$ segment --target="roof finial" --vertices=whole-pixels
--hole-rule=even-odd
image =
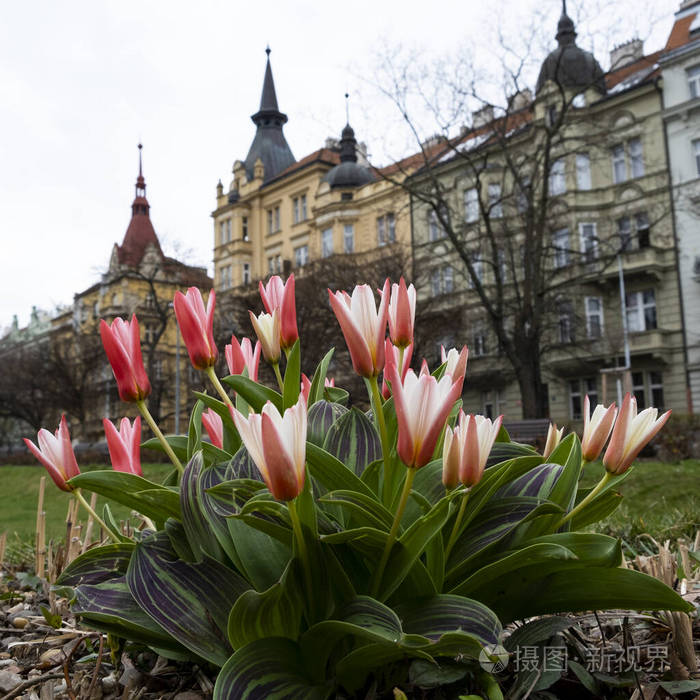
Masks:
[[[562,0],[562,7],[563,5],[562,13],[563,15],[567,15],[566,0]]]
[[[344,96],[345,96],[346,105],[346,123],[349,124],[349,93],[346,92]]]
[[[271,48],[270,50],[269,42],[265,50],[268,59],[271,52]]]
[[[142,143],[138,143],[139,157],[139,177],[142,178]]]
[[[136,197],[145,197],[146,186],[144,176],[143,178],[142,163],[142,143],[138,142],[139,160],[139,171],[135,187],[136,193],[135,191]]]

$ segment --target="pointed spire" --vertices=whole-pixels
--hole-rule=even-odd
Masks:
[[[142,164],[142,145],[140,142],[138,145],[139,157],[139,170],[137,179],[135,187],[135,196],[145,198],[146,194],[146,189],[145,178],[143,177]]]
[[[566,0],[562,0],[562,14],[559,20],[556,38],[560,46],[574,44],[577,35],[574,23],[567,13]]]
[[[279,112],[274,82],[271,69],[270,56],[271,50],[268,44],[266,50],[267,58],[266,67],[260,104],[259,112]]]

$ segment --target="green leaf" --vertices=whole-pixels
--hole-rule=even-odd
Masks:
[[[277,392],[248,378],[241,375],[232,375],[224,377],[222,381],[232,387],[237,393],[241,395],[248,404],[256,413],[260,412],[267,401],[271,401],[281,413],[283,410],[283,397]]]
[[[228,643],[227,626],[229,611],[239,596],[250,588],[249,584],[234,571],[213,559],[205,558],[201,563],[189,563],[178,558],[164,532],[144,538],[137,546],[129,566],[126,577],[130,592],[141,608],[159,625],[181,644],[196,654],[219,666],[224,664],[232,651]]]
[[[532,446],[524,444],[507,441],[502,442],[497,440],[493,446],[486,463],[486,470],[496,465],[514,458],[523,457],[542,457]],[[501,426],[501,431],[506,430]]]
[[[52,614],[50,610],[44,606],[40,606],[40,611],[48,625],[54,629],[60,629],[63,623],[63,619],[61,615],[57,613]]]
[[[345,413],[336,420],[328,431],[323,445],[323,449],[336,457],[360,478],[367,465],[381,457],[381,443],[379,435],[375,427],[359,409],[352,407],[350,411]]]
[[[308,406],[310,407],[317,402],[323,399],[327,370],[335,350],[335,348],[331,348],[322,359],[315,372],[311,384],[311,388],[309,393]]]
[[[223,450],[227,455],[234,454],[239,448],[241,444],[240,436],[234,424],[227,404],[216,398],[205,393],[194,391],[192,393],[208,407],[214,411],[221,417],[223,425]],[[212,461],[217,462],[225,461],[228,457],[218,458]]]
[[[430,689],[453,683],[465,677],[467,673],[467,669],[465,666],[446,663],[442,665],[428,662],[422,659],[417,659],[411,663],[409,670],[409,679],[411,683],[423,689]]]
[[[379,556],[383,550],[388,536],[388,532],[369,527],[359,527],[361,528],[348,529],[329,535],[321,535],[321,541],[327,544],[336,545],[347,544],[364,556],[373,559]]]
[[[224,450],[218,448],[208,442],[205,441],[200,444],[204,454],[204,459],[206,464],[225,462],[231,459],[231,454]],[[184,462],[188,461],[187,451],[188,441],[188,437],[177,435],[166,436],[166,441],[180,460]],[[143,448],[155,450],[165,453],[163,446],[158,438],[152,438],[140,445]]]
[[[515,652],[518,647],[533,646],[540,642],[544,642],[563,631],[568,629],[577,624],[577,619],[568,617],[546,616],[530,621],[514,630],[506,639],[504,643],[505,648],[511,652]]]
[[[72,561],[62,572],[56,581],[56,585],[63,585],[74,586],[82,584],[98,584],[122,576],[126,573],[130,559],[135,547],[135,542],[110,544],[88,550]]]
[[[67,481],[70,486],[98,493],[98,494],[137,511],[150,518],[163,523],[168,517],[181,518],[179,499],[177,491],[149,481],[144,478],[131,473],[108,470],[100,470],[80,474]]]
[[[287,357],[287,362],[285,370],[284,381],[283,405],[285,410],[293,405],[297,402],[300,392],[301,385],[300,366],[300,341],[297,339]]]
[[[338,505],[352,515],[354,525],[365,526],[381,529],[390,530],[393,520],[393,515],[377,500],[355,491],[343,490],[338,490],[329,493],[320,498],[318,502]]]
[[[300,587],[302,579],[302,574],[297,560],[291,560],[280,580],[262,593],[247,591],[241,595],[233,606],[228,621],[228,636],[233,648],[238,649],[258,639],[273,637],[285,637],[296,641],[299,631],[303,606]]]
[[[308,410],[307,440],[320,447],[322,447],[328,431],[333,423],[341,416],[347,412],[346,408],[339,404],[326,401],[322,399],[315,402]]]
[[[256,640],[236,651],[223,666],[218,676],[214,690],[213,700],[230,700],[234,698],[277,700],[324,700],[332,695],[331,685],[314,682],[305,670],[305,663],[299,646],[290,639],[278,637],[268,637]]]
[[[307,441],[306,446],[306,457],[308,469],[312,476],[324,485],[329,491],[340,490],[349,490],[361,493],[370,498],[374,497],[372,490],[346,466],[338,459],[324,450]]]
[[[349,392],[343,388],[337,387],[324,387],[324,398],[334,403],[338,403],[343,405],[347,405],[349,397]]]
[[[632,467],[620,475],[613,476],[600,492],[598,496],[573,518],[571,522],[571,530],[581,529],[590,524],[601,521],[615,511],[622,501],[622,495],[614,489],[636,469]],[[585,489],[579,488],[576,497],[576,506],[591,492],[592,488]]]
[[[205,405],[200,399],[195,404],[191,412],[188,431],[187,460],[192,459],[193,455],[201,450],[202,436],[202,422],[201,418]]]

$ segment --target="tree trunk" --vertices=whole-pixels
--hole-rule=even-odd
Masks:
[[[548,407],[547,386],[542,382],[540,356],[539,352],[530,347],[521,354],[521,360],[515,371],[522,399],[522,419],[548,418]]]

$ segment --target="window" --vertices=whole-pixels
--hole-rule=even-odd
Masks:
[[[487,354],[487,337],[485,325],[483,321],[479,320],[472,325],[472,333],[471,344],[469,348],[470,354],[475,357],[483,356]]]
[[[227,243],[231,241],[231,219],[229,218],[221,222],[220,227],[220,236],[221,244]]]
[[[469,275],[468,284],[469,288],[473,289],[476,285],[474,280],[474,276],[481,284],[483,281],[483,261],[481,258],[480,253],[474,253],[471,257],[471,263],[474,271],[474,275]]]
[[[250,263],[243,263],[242,268],[242,284],[250,284],[251,280]]]
[[[248,217],[243,215],[242,220],[242,240],[245,241],[249,241],[248,221]]]
[[[434,268],[431,274],[431,293],[433,297],[440,296],[442,287],[441,280],[441,268]]]
[[[153,345],[156,341],[156,325],[150,323],[145,324],[145,329],[144,340],[147,345]]]
[[[307,264],[309,259],[308,252],[308,245],[302,245],[294,249],[295,259],[295,263],[297,267],[302,267]]]
[[[282,255],[279,254],[268,257],[268,270],[269,274],[281,273],[282,269]]]
[[[274,229],[273,228],[273,210],[269,208],[266,212],[267,220],[267,231],[268,235],[272,233],[273,233]]]
[[[696,171],[699,176],[700,174],[700,139],[693,141],[693,151],[695,159]]]
[[[588,377],[588,378],[569,380],[569,391],[570,413],[571,419],[578,420],[582,419],[583,396],[588,395],[590,403],[590,410],[593,411],[598,402],[597,382],[595,377]]]
[[[330,257],[333,253],[333,228],[327,228],[322,231],[321,238],[321,247],[322,257]]]
[[[661,372],[651,371],[648,374],[648,383],[651,396],[651,405],[656,408],[663,410],[664,408],[664,400],[662,376]]]
[[[482,414],[486,417],[493,420],[497,416],[503,412],[504,404],[504,398],[501,390],[497,390],[493,391],[482,391]]]
[[[625,299],[628,329],[631,332],[639,332],[656,329],[657,325],[655,294],[653,289],[644,290],[626,294]]]
[[[293,223],[296,224],[307,219],[306,195],[305,194],[298,197],[294,197],[292,201],[293,217]]]
[[[650,230],[648,218],[646,212],[635,215],[634,219],[628,216],[624,216],[617,220],[618,234],[620,241],[620,250],[633,250],[650,247]],[[632,226],[634,221],[635,229],[633,233]]]
[[[429,241],[435,241],[445,237],[446,233],[444,228],[439,220],[436,211],[432,209],[429,213]]]
[[[307,199],[305,194],[300,197],[300,213],[302,221],[307,219]]]
[[[627,250],[631,248],[631,220],[627,215],[617,220],[618,234],[620,241],[619,245],[621,250]]]
[[[648,218],[646,213],[643,212],[636,215],[635,219],[636,223],[637,243],[639,248],[645,248],[650,246],[650,227]]]
[[[581,246],[581,251],[584,262],[590,262],[596,259],[598,255],[598,243],[596,227],[596,223],[581,223],[579,226]]]
[[[613,182],[618,183],[626,181],[629,177],[636,178],[644,175],[643,151],[641,141],[638,137],[630,140],[626,144],[617,144],[612,150]]]
[[[279,231],[281,227],[280,224],[280,208],[281,207],[277,206],[274,209],[274,231]]]
[[[388,213],[377,218],[377,242],[378,246],[383,246],[389,243],[395,242],[395,218],[393,213]]]
[[[492,218],[501,218],[503,215],[501,199],[501,187],[499,183],[491,183],[488,185],[489,207],[489,213]]]
[[[507,265],[506,252],[502,243],[497,250],[497,268],[500,281],[503,283],[507,282],[508,278],[508,270]]]
[[[552,236],[552,243],[554,250],[554,268],[557,269],[565,267],[570,264],[569,251],[570,247],[569,238],[569,228],[563,228],[554,232]]]
[[[586,106],[585,93],[580,93],[575,95],[572,101],[572,106],[576,109],[580,109]]]
[[[344,243],[344,251],[346,254],[350,254],[354,252],[354,226],[351,224],[345,224],[344,227],[343,241]]]
[[[580,153],[576,155],[576,170],[577,186],[579,190],[590,190],[592,186],[590,164],[590,158],[588,153]]]
[[[267,210],[267,228],[268,234],[277,233],[280,229],[280,206],[274,206],[276,207]]]
[[[434,297],[439,296],[443,294],[450,293],[454,290],[454,281],[453,270],[450,265],[434,268],[431,273],[431,292]]]
[[[531,179],[528,175],[522,178],[520,183],[517,188],[517,208],[520,213],[527,211],[531,197]]]
[[[546,118],[547,124],[550,128],[556,125],[558,114],[557,109],[555,105],[551,105],[547,107]]]
[[[470,188],[465,191],[464,195],[465,221],[468,223],[472,223],[477,221],[479,217],[479,210],[478,193],[476,188]]]
[[[444,293],[449,293],[453,292],[454,288],[454,284],[453,271],[452,267],[448,265],[443,268],[443,289]]]
[[[220,285],[221,289],[229,289],[231,286],[231,265],[221,266],[220,273]]]
[[[687,77],[690,95],[691,98],[700,97],[700,65],[687,69]]]
[[[628,141],[628,150],[630,162],[631,175],[634,178],[640,177],[644,175],[644,166],[641,139],[636,138]]]
[[[561,158],[553,162],[549,176],[549,184],[550,194],[554,196],[560,195],[566,192],[565,167],[565,162],[563,158]]]
[[[603,329],[603,306],[601,297],[585,297],[584,301],[585,305],[587,337],[590,339],[596,339],[601,337]]]
[[[558,339],[560,344],[569,344],[574,342],[573,310],[570,302],[561,302],[558,306]]]

